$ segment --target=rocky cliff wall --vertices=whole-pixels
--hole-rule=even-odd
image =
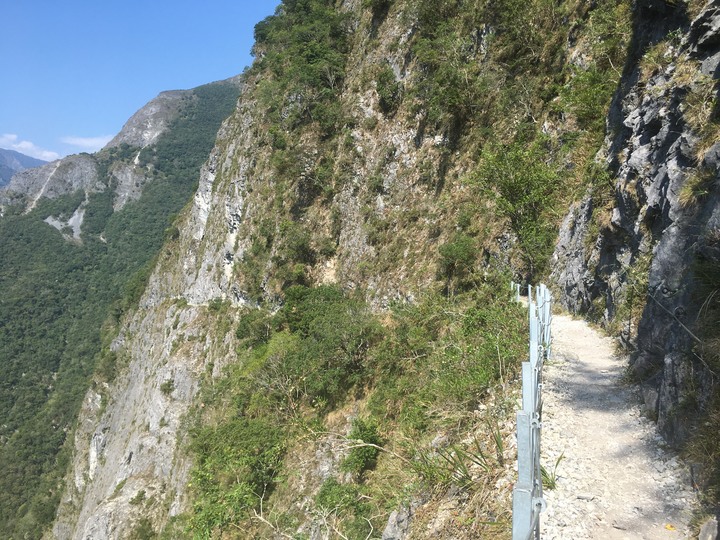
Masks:
[[[374,71],[388,62],[400,85],[421,73],[407,62],[411,34],[407,14],[399,10],[384,21],[382,35],[360,32],[348,59],[347,78],[338,99],[353,125],[329,142],[313,124],[301,134],[289,165],[293,173],[278,173],[277,152],[269,139],[267,118],[254,90],[263,79],[249,79],[234,115],[221,127],[216,144],[201,172],[197,192],[178,222],[178,236],[163,249],[137,311],[126,322],[114,345],[122,375],[109,384],[100,383],[87,394],[75,439],[75,455],[67,487],[52,534],[58,538],[124,538],[148,519],[157,531],[188,508],[189,459],[187,445],[187,416],[197,396],[200,380],[205,376],[208,385],[236,358],[234,329],[239,307],[259,301],[278,302],[281,289],[288,284],[284,260],[289,249],[283,234],[299,230],[313,254],[299,265],[305,283],[337,283],[348,289],[360,288],[379,308],[398,298],[407,299],[436,279],[438,246],[454,234],[458,208],[472,198],[460,177],[466,172],[473,148],[457,149],[456,158],[441,167],[437,164],[451,151],[447,135],[427,129],[409,101],[404,109],[390,116],[382,112],[376,87],[368,82]],[[343,454],[339,442],[332,437],[317,443],[317,456],[307,456],[299,445],[293,458],[319,474],[303,472],[301,484],[315,488],[336,469]],[[318,194],[312,185],[325,163],[331,163],[333,185],[329,197]],[[363,28],[373,25],[371,14],[357,2],[342,7]],[[251,271],[246,262],[259,239],[268,247]],[[317,539],[324,535],[320,522],[305,524]],[[439,184],[445,180],[444,205],[437,205]],[[372,176],[381,179],[373,186],[366,180]],[[332,249],[322,250],[322,241],[330,242]],[[339,429],[347,431],[350,425],[340,421]],[[263,234],[275,238],[266,244]],[[449,518],[443,514],[439,528]],[[490,233],[488,247],[496,240]]]
[[[55,198],[60,195],[68,194],[80,189],[90,192],[103,190],[105,186],[100,183],[96,160],[89,154],[80,154],[67,157],[44,166],[23,171],[15,175],[5,189],[6,193],[16,194],[26,197],[28,208],[34,207],[34,203],[41,197]]]
[[[716,273],[720,267],[718,235],[720,225],[719,162],[717,80],[720,76],[720,2],[709,2],[688,27],[671,7],[640,3],[635,7],[634,48],[609,116],[607,144],[597,159],[610,173],[610,197],[606,202],[592,191],[569,211],[562,225],[554,257],[555,265],[552,278],[560,289],[562,302],[573,312],[586,313],[613,326],[633,353],[631,367],[633,375],[640,381],[648,412],[658,420],[659,429],[670,440],[678,443],[687,437],[691,419],[707,404],[717,383],[717,373],[703,356],[697,323],[707,299],[700,264],[710,265]]]
[[[50,538],[124,538],[145,518],[161,524],[186,509],[189,464],[187,460],[186,415],[197,394],[199,382],[206,370],[219,369],[233,357],[233,335],[230,331],[232,316],[226,320],[207,308],[211,300],[223,300],[227,295],[221,286],[226,285],[215,271],[213,260],[223,260],[209,240],[222,238],[230,226],[225,218],[227,192],[213,189],[217,168],[223,174],[222,149],[229,137],[227,124],[221,129],[216,149],[201,170],[198,190],[182,221],[186,224],[163,250],[138,309],[123,326],[111,349],[120,376],[111,382],[98,380],[86,395],[74,439],[75,453],[64,496]],[[132,166],[126,166],[126,172],[130,189],[138,187],[132,180]],[[215,209],[212,229],[207,223],[211,203]]]

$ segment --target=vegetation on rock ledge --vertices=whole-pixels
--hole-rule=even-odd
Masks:
[[[196,465],[191,478],[195,502],[189,522],[193,536],[208,539],[221,532],[233,538],[234,530],[263,537],[267,534],[261,515],[270,516],[286,534],[303,522],[305,513],[332,516],[333,526],[351,538],[365,538],[371,529],[382,528],[387,512],[405,498],[405,485],[435,493],[464,477],[463,489],[471,493],[503,470],[504,453],[494,437],[499,419],[491,414],[479,423],[472,410],[500,384],[515,377],[524,346],[525,325],[522,310],[497,292],[506,288],[503,276],[476,280],[476,286],[451,298],[432,293],[415,305],[398,304],[388,316],[373,315],[365,303],[331,286],[289,288],[283,308],[274,315],[262,310],[249,312],[240,319],[238,360],[221,380],[206,379],[192,434]],[[329,440],[334,440],[338,470],[318,488],[313,508],[306,509],[290,501],[299,499],[291,475],[303,472],[290,469],[287,460],[297,459],[298,445],[306,450]],[[333,431],[333,417],[351,403],[362,404],[363,415],[356,415],[347,434]],[[428,444],[438,430],[447,432],[452,444],[436,455]],[[461,427],[479,431],[471,445],[454,440]],[[405,467],[403,484],[392,483],[387,474],[398,475],[397,467]],[[488,519],[501,529],[508,527],[507,517]],[[311,485],[319,480],[306,478]]]

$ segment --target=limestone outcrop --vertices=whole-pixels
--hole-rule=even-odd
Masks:
[[[560,230],[552,277],[561,292],[561,300],[572,312],[585,313],[617,326],[624,343],[634,351],[631,368],[642,387],[646,407],[665,437],[676,443],[686,438],[695,406],[707,403],[716,379],[701,356],[691,351],[700,343],[694,328],[704,304],[700,265],[720,266],[720,195],[719,191],[720,147],[716,133],[706,133],[711,116],[717,114],[717,80],[720,75],[720,43],[717,30],[720,20],[720,2],[710,2],[683,35],[682,29],[667,26],[666,6],[644,6],[644,14],[651,17],[636,26],[638,48],[655,47],[661,54],[660,64],[650,67],[631,57],[609,117],[609,133],[604,150],[596,160],[611,172],[612,203],[599,208],[591,192],[568,212]]]

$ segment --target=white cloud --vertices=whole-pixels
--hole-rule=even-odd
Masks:
[[[66,136],[61,138],[61,142],[73,146],[80,148],[84,151],[93,152],[97,151],[104,147],[114,136],[108,135],[107,136],[87,137]]]
[[[16,151],[35,158],[47,161],[51,161],[59,159],[61,156],[56,152],[40,148],[30,141],[20,140],[16,134],[0,134],[0,147]]]

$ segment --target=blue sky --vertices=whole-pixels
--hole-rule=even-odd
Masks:
[[[250,64],[254,25],[274,12],[280,0],[12,0],[0,0],[1,27],[0,32],[0,148],[12,149],[42,159],[53,159],[72,153],[96,151],[118,132],[129,117],[161,91],[190,88],[239,74]]]

